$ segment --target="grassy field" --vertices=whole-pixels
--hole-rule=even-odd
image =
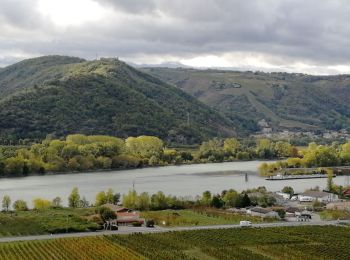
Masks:
[[[94,213],[94,209],[71,209],[65,208],[63,209],[53,209],[37,211],[21,211],[14,213],[0,213],[0,236],[36,235],[39,234],[59,233],[70,232],[76,232],[94,230],[98,229],[99,227],[95,222],[88,221],[86,217]]]
[[[270,222],[275,220],[273,219],[269,219],[263,220],[259,217],[253,217],[240,214],[232,213],[223,210],[209,209],[197,209],[195,210],[172,210],[154,211],[142,212],[142,217],[149,219],[153,219],[157,225],[164,226],[164,221],[166,226],[192,226],[213,225],[234,224],[238,224],[242,220],[249,220],[254,223],[258,223],[264,221]]]
[[[132,259],[199,259],[203,260],[208,259],[312,259],[348,259],[350,252],[349,242],[350,238],[350,228],[325,226],[323,227],[311,226],[297,227],[269,228],[257,229],[253,228],[208,230],[173,232],[152,234],[117,235],[100,237],[57,239],[44,241],[18,242],[0,244],[0,259]]]
[[[338,219],[345,220],[343,219],[350,220],[350,213],[349,211],[341,210],[325,210],[321,212],[320,211],[320,215],[321,219],[326,220],[336,220]]]
[[[81,232],[99,229],[101,227],[95,222],[91,221],[91,216],[95,214],[94,208],[79,209],[63,208],[58,209],[52,209],[36,211],[32,210],[28,211],[20,211],[13,213],[0,212],[0,237],[34,235],[55,233],[76,232]],[[206,225],[237,224],[241,220],[249,220],[255,223],[264,221],[258,217],[251,217],[244,215],[236,214],[221,210],[207,208],[193,210],[174,210],[154,211],[142,212],[141,216],[147,219],[154,219],[156,224],[162,226],[165,220],[165,226],[187,226]],[[267,221],[275,221],[273,220],[264,220]]]

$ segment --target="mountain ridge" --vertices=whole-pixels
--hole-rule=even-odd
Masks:
[[[123,137],[133,135],[155,135],[173,142],[186,143],[196,143],[208,137],[234,135],[234,126],[227,120],[215,111],[184,92],[154,77],[129,66],[117,59],[102,59],[94,61],[87,61],[77,58],[58,56],[49,56],[29,60],[11,66],[0,72],[0,89],[4,94],[0,99],[0,129],[2,137],[21,138],[42,138],[49,134],[63,136],[70,133],[101,134],[117,135]],[[187,112],[191,112],[189,126]],[[56,58],[60,59],[59,64],[55,64]]]

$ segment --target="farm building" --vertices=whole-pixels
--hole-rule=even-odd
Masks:
[[[350,199],[350,188],[346,189],[343,193],[344,198],[345,197],[349,197]]]
[[[259,207],[255,207],[247,209],[247,214],[253,216],[258,216],[264,218],[279,218],[279,216],[277,212],[267,209]]]
[[[117,206],[119,205],[109,204],[110,203],[102,205],[102,207],[106,207],[110,209],[116,213],[117,217],[117,222],[118,226],[125,225],[132,225],[135,223],[141,224],[141,225],[145,223],[145,219],[141,218],[140,216],[140,212],[135,210],[123,207]]]
[[[327,203],[331,202],[338,201],[339,198],[338,195],[332,193],[321,191],[307,191],[298,195],[298,200],[301,202],[308,202],[317,201]]]

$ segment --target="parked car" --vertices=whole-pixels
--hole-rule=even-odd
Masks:
[[[154,220],[152,219],[147,220],[145,222],[145,226],[148,227],[152,227],[153,229],[155,222],[154,224]]]

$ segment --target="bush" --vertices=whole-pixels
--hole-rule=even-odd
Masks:
[[[134,227],[141,227],[142,225],[142,223],[138,222],[133,222],[132,225]]]

